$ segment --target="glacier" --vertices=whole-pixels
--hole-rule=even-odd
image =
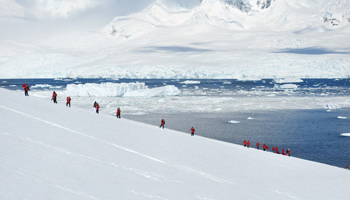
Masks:
[[[264,0],[205,0],[201,1],[165,0],[150,0],[137,3],[123,0],[118,2],[106,1],[98,3],[93,1],[67,2],[63,0],[55,4],[51,2],[44,5],[38,1],[30,7],[26,6],[15,0],[7,0],[0,3],[0,27],[4,30],[0,34],[0,78],[116,78],[209,79],[224,79],[257,80],[265,78],[350,78],[350,51],[346,42],[350,40],[350,4],[349,0],[280,0],[276,1]],[[86,26],[93,21],[100,24]],[[96,14],[95,21],[88,16]],[[106,9],[104,14],[100,14],[102,7]],[[104,21],[98,19],[108,15]]]

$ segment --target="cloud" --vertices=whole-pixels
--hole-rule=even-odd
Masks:
[[[43,39],[52,35],[69,34],[72,32],[101,30],[105,26],[112,21],[115,17],[127,15],[138,12],[146,8],[156,1],[163,3],[170,7],[179,8],[191,8],[199,4],[199,0],[1,0],[0,3],[0,31],[0,39],[20,40],[19,39],[27,40]]]
[[[44,17],[49,16],[55,18],[66,18],[70,16],[71,15],[77,14],[86,10],[95,8],[102,5],[106,1],[88,0],[36,0],[34,1],[36,13],[35,14],[39,17]]]

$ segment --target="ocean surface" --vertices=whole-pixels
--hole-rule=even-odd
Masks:
[[[191,113],[155,114],[144,116],[131,115],[122,117],[149,124],[159,126],[162,118],[166,121],[165,128],[177,130],[186,133],[190,137],[190,131],[191,127],[195,127],[195,135],[197,135],[241,145],[243,146],[243,140],[250,140],[251,144],[251,148],[256,148],[256,143],[260,142],[260,150],[265,142],[268,145],[271,153],[272,147],[278,146],[280,153],[283,148],[291,150],[291,156],[336,166],[343,168],[350,163],[350,137],[341,136],[340,133],[350,133],[350,109],[339,109],[329,112],[323,110],[289,110],[267,111],[232,112],[228,113],[224,112],[218,113]],[[347,119],[338,119],[337,116],[347,116]],[[234,123],[227,123],[232,120]]]
[[[261,111],[205,112],[149,113],[145,115],[127,115],[122,113],[122,117],[137,121],[159,126],[162,118],[166,121],[165,128],[181,131],[190,136],[190,127],[196,128],[195,135],[242,145],[244,140],[251,140],[251,148],[256,148],[256,143],[260,142],[260,148],[265,143],[271,148],[278,145],[279,150],[291,149],[291,156],[344,168],[350,161],[350,138],[339,134],[344,133],[350,133],[350,109],[341,108],[332,110],[321,109],[313,110],[289,110]],[[134,79],[122,79],[118,80],[108,79],[0,79],[0,87],[23,91],[21,86],[24,82],[31,86],[46,84],[50,87],[36,87],[35,90],[63,90],[69,84],[101,83],[108,82],[118,83],[139,82],[145,83],[148,88],[160,87],[166,85],[173,85],[181,89],[181,95],[188,96],[229,96],[238,91],[277,91],[281,89],[277,85],[290,84],[295,85],[299,88],[292,93],[300,97],[307,96],[349,96],[350,101],[350,79],[306,79],[302,82],[288,83],[277,83],[271,79],[252,81],[226,80],[190,80],[195,82],[184,84],[184,80]],[[206,90],[205,94],[199,91]],[[337,117],[344,116],[343,120]]]

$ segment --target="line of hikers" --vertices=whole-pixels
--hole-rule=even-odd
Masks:
[[[23,87],[25,92],[25,96],[29,96],[28,91],[30,90],[28,85],[25,83],[21,86]],[[95,101],[93,105],[94,108],[96,113],[99,114],[100,105]],[[52,99],[52,101],[57,104],[57,94],[54,90],[53,92],[51,101]],[[71,100],[72,100],[70,96],[67,96],[67,100],[66,105],[67,106],[71,107]],[[121,119],[121,112],[120,108],[117,108],[116,117],[120,119]],[[164,130],[165,121],[166,120],[162,119],[161,122],[160,129],[162,126]],[[191,130],[191,136],[194,136],[195,129],[193,127],[189,130]]]
[[[25,83],[21,86],[23,87],[25,92],[25,96],[29,96],[28,91],[30,90],[29,86]],[[52,98],[51,100],[55,103],[57,104],[57,93],[54,91],[53,90]],[[99,108],[100,108],[99,104],[95,101],[93,106],[95,109],[95,111],[98,115],[99,113]],[[67,96],[67,100],[66,105],[67,106],[71,107],[71,100],[72,100],[70,96]],[[120,119],[121,117],[121,111],[119,107],[117,110],[116,116]]]
[[[279,151],[277,145],[276,147],[272,147],[272,151],[277,154],[287,155],[290,156],[291,154],[291,153],[290,149],[286,150],[286,152],[283,148],[281,151],[281,154]],[[249,148],[250,144],[250,140],[244,140],[243,143],[244,147],[245,147]],[[269,148],[268,145],[267,146],[265,142],[263,146],[263,151],[268,151]],[[260,145],[260,144],[261,143],[257,142],[256,146],[259,151]]]
[[[163,119],[162,118],[161,123],[159,127],[160,129],[162,127],[164,130],[165,120]],[[191,130],[191,136],[195,136],[194,135],[195,130],[193,126],[190,130]]]

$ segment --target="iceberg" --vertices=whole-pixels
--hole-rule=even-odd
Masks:
[[[303,82],[303,80],[299,78],[282,78],[278,79],[274,79],[273,82],[276,83],[298,83]]]
[[[229,121],[227,122],[231,124],[237,124],[242,122],[239,121],[231,120]]]
[[[280,84],[275,84],[274,87],[274,89],[283,89],[281,90],[291,89],[293,90],[298,89],[298,85],[294,84],[286,84],[278,85]]]
[[[347,117],[338,116],[337,118],[340,119],[347,119]]]
[[[149,89],[139,90],[130,91],[125,93],[124,96],[125,97],[157,97],[172,96],[176,96],[180,95],[180,90],[176,87],[173,85],[168,85],[166,86]]]
[[[129,91],[138,90],[142,90],[146,89],[145,83],[141,83],[138,82],[134,83],[105,83],[97,84],[93,83],[81,84],[71,84],[67,85],[65,93],[70,96],[76,96],[81,97],[85,96],[92,97],[102,96],[107,97],[121,97],[126,93]]]
[[[180,84],[200,84],[200,81],[196,81],[186,80],[188,81],[180,82]]]
[[[330,110],[338,109],[338,106],[336,105],[331,104],[327,104],[325,107],[325,109]]]

